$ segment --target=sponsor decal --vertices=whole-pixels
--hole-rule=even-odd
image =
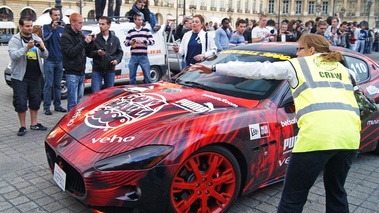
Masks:
[[[216,110],[213,105],[213,103],[209,102],[202,104],[197,103],[186,99],[182,99],[172,104],[176,106],[192,113],[199,113],[210,112]]]
[[[285,120],[286,121],[281,121],[281,126],[284,127],[298,123],[297,122],[297,118],[295,117],[296,118]]]
[[[284,139],[283,150],[283,154],[285,154],[292,151],[292,149],[294,146],[297,140],[298,136],[293,136],[295,137],[292,137]]]
[[[148,117],[154,114],[162,109],[167,104],[165,97],[159,94],[151,93],[143,94],[145,93],[136,93],[114,99],[110,101],[104,103],[86,114],[85,123],[88,126],[92,128],[102,129],[105,131],[118,128],[125,125],[130,124]]]
[[[288,165],[290,158],[291,157],[288,157],[282,160],[279,160],[279,166],[286,165]]]
[[[182,92],[182,89],[176,88],[168,88],[160,90],[164,93],[172,93],[170,94],[174,93],[178,93]]]
[[[368,120],[367,123],[367,125],[375,125],[379,124],[379,120]]]
[[[224,98],[217,97],[209,94],[201,94],[205,97],[206,97],[216,100],[220,101],[231,106],[235,108],[239,107],[238,106],[237,104],[233,103],[228,100]]]
[[[261,123],[259,124],[253,124],[249,125],[250,140],[260,139],[261,138],[268,137],[270,135],[269,131],[269,127],[268,123]]]
[[[225,51],[221,51],[220,54],[237,54],[252,55],[257,56],[255,55],[263,56],[269,58],[276,58],[280,60],[288,60],[292,57],[285,55],[276,53],[264,52],[264,53],[256,51],[240,50],[223,50]]]
[[[371,95],[378,94],[379,92],[379,88],[378,88],[375,86],[371,85],[366,88],[367,92]]]
[[[70,126],[74,123],[75,119],[81,115],[81,111],[82,111],[84,107],[80,108],[79,108],[71,118],[69,122],[68,121],[67,126]]]
[[[98,143],[112,143],[116,142],[114,143],[128,142],[132,141],[136,138],[133,136],[126,137],[122,137],[115,135],[111,136],[113,137],[94,138],[92,138],[92,142],[93,144]]]

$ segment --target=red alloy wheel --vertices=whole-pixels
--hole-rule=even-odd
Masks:
[[[185,213],[186,212],[209,213],[224,212],[229,208],[231,203],[237,198],[240,185],[240,169],[238,163],[233,155],[226,149],[222,147],[212,146],[200,150],[188,158],[180,167],[175,175],[171,185],[170,192],[171,204],[175,212]]]

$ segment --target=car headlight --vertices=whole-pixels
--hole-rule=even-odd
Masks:
[[[95,163],[95,169],[102,171],[128,170],[145,169],[151,168],[156,165],[164,159],[173,149],[171,146],[161,146],[156,145],[152,146],[145,146],[137,149],[104,159],[99,161]]]

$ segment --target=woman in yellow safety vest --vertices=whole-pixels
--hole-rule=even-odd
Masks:
[[[340,62],[343,56],[340,52],[330,50],[328,41],[322,36],[314,34],[306,34],[299,38],[297,52],[298,57],[287,61],[268,63],[270,62],[231,62],[209,66],[198,64],[192,65],[191,70],[200,70],[200,73],[216,73],[252,79],[284,79],[288,81],[291,87],[296,109],[299,130],[298,139],[293,149],[287,170],[280,202],[277,211],[281,213],[287,212],[292,213],[302,212],[309,191],[322,169],[324,169],[323,179],[326,192],[326,212],[345,212],[349,212],[346,192],[344,188],[345,181],[353,159],[356,155],[359,147],[361,123],[358,106],[353,93],[353,88],[348,70]]]

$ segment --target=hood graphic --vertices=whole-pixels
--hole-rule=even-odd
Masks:
[[[91,95],[79,104],[64,117],[59,125],[64,131],[69,132],[71,137],[75,138],[79,143],[96,152],[125,151],[138,147],[146,145],[155,144],[161,132],[179,125],[184,127],[175,131],[185,131],[184,124],[190,126],[195,119],[218,113],[230,112],[230,110],[241,109],[241,106],[249,107],[255,107],[259,102],[255,100],[249,100],[232,97],[199,89],[178,87],[178,85],[166,83],[157,83],[148,87],[122,86],[104,90]],[[174,139],[171,143],[175,143]]]

